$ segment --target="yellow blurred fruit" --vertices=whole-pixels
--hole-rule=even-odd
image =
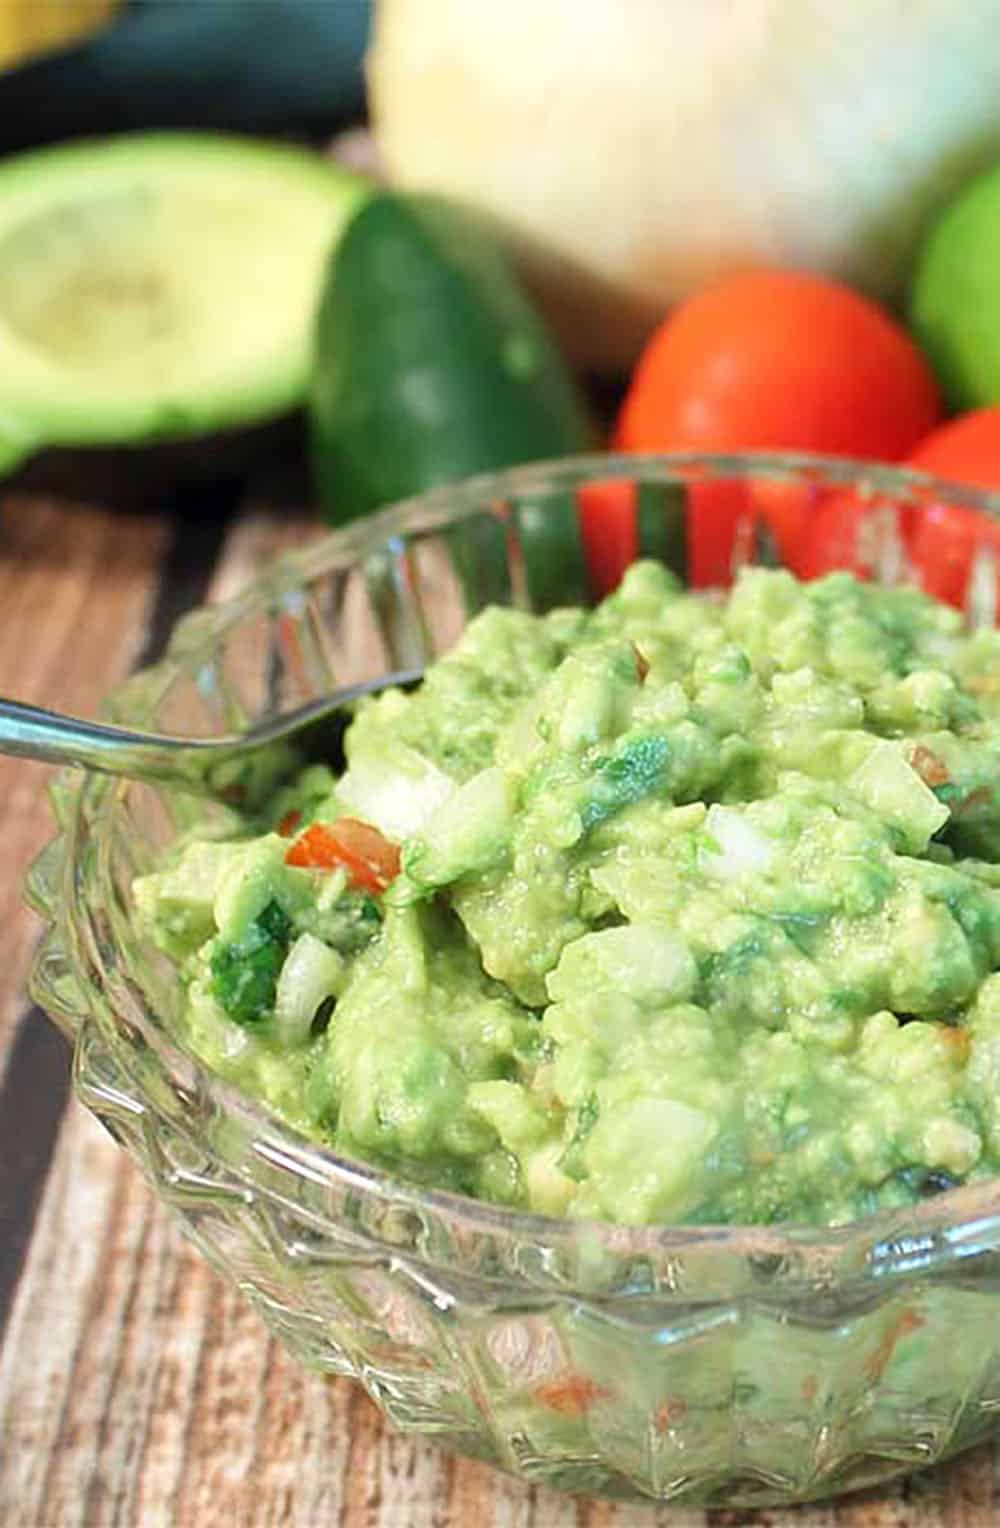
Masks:
[[[0,0],[0,69],[8,69],[39,53],[68,44],[105,25],[124,0]]]

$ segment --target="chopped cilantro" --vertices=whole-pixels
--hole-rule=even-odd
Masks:
[[[290,920],[277,902],[272,899],[250,924],[240,940],[218,945],[211,958],[212,992],[231,1020],[245,1026],[256,1026],[273,1012],[277,980],[289,946],[291,930]]]
[[[571,1179],[578,1182],[583,1180],[587,1175],[582,1156],[584,1146],[599,1117],[599,1105],[596,1095],[591,1091],[577,1110],[574,1134],[559,1160],[558,1166]]]
[[[589,797],[583,804],[581,815],[584,830],[589,831],[620,810],[663,788],[668,778],[671,759],[671,744],[667,737],[655,735],[644,735],[631,740],[621,753],[605,757],[599,761]]]

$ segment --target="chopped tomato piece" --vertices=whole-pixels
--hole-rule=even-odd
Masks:
[[[387,839],[375,827],[352,818],[343,818],[331,824],[314,823],[292,844],[285,856],[286,864],[302,868],[331,870],[344,867],[356,889],[374,893],[383,892],[400,873],[400,855],[398,847]]]
[[[290,837],[297,831],[302,819],[302,812],[293,809],[287,812],[278,823],[276,831],[282,836]]]
[[[896,1347],[900,1340],[924,1326],[925,1322],[924,1317],[912,1308],[906,1308],[892,1322],[885,1331],[876,1347],[868,1356],[863,1366],[869,1380],[873,1384],[878,1382],[894,1355]]]
[[[947,767],[942,759],[924,744],[917,743],[909,753],[909,763],[925,784],[931,788],[949,783],[951,777]]]
[[[650,666],[648,660],[636,644],[633,641],[631,644],[635,659],[636,671],[637,677],[640,684],[644,683],[649,672]]]
[[[638,555],[638,541],[636,515],[637,484],[628,480],[606,480],[581,485],[578,491],[579,520],[589,577],[595,593],[602,598],[618,586],[625,572]]]
[[[540,1384],[534,1391],[534,1397],[540,1404],[562,1416],[573,1417],[581,1416],[597,1401],[609,1396],[610,1392],[589,1377],[575,1372],[570,1372]]]
[[[940,1030],[940,1039],[951,1053],[951,1058],[957,1066],[964,1066],[968,1060],[972,1042],[971,1033],[966,1029],[941,1025]]]
[[[972,693],[991,697],[1000,695],[1000,673],[968,675],[964,681],[964,687]]]
[[[685,1416],[687,1411],[687,1403],[679,1397],[669,1397],[658,1406],[654,1414],[654,1425],[657,1432],[661,1434],[665,1433]]]

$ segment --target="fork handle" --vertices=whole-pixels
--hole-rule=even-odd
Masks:
[[[187,751],[198,748],[197,742],[145,734],[114,725],[89,721],[10,699],[0,697],[0,753],[65,766],[75,766],[133,778],[159,781],[176,776],[181,758]]]

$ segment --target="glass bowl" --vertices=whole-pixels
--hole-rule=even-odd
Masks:
[[[943,1458],[989,1434],[1000,1410],[1000,1182],[988,1181],[836,1230],[789,1227],[622,1227],[522,1214],[410,1184],[309,1142],[207,1070],[171,1035],[178,993],[170,966],[137,934],[129,886],[201,807],[167,790],[68,773],[53,792],[60,832],[30,872],[29,901],[49,923],[33,972],[32,994],[74,1040],[76,1094],[125,1147],[208,1260],[243,1291],[304,1364],[359,1380],[392,1421],[546,1486],[623,1498],[731,1504],[787,1503],[856,1488]],[[1000,501],[898,471],[804,458],[592,458],[514,470],[438,491],[333,535],[275,564],[235,601],[182,620],[163,662],[138,674],[112,696],[107,714],[137,726],[207,736],[233,730],[345,683],[422,663],[448,647],[473,611],[496,599],[538,609],[591,594],[574,532],[580,489],[616,479],[604,509],[627,529],[618,546],[634,553],[631,511],[637,507],[639,542],[696,576],[720,515],[731,527],[722,575],[741,562],[778,561],[788,513],[820,513],[836,501],[841,523],[861,530],[838,538],[837,551],[888,583],[907,577],[907,535],[945,503],[1000,519]],[[971,621],[994,620],[997,566],[986,550],[957,569]]]

